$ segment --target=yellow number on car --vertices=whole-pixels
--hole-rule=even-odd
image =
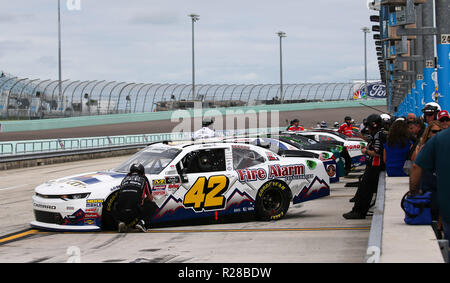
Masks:
[[[200,210],[202,209],[205,197],[204,190],[206,177],[201,177],[197,179],[197,180],[191,188],[185,195],[184,201],[183,204],[187,207],[191,207],[195,209],[193,210]]]
[[[210,210],[219,209],[225,207],[225,197],[222,195],[227,191],[229,184],[229,179],[225,176],[212,176],[206,182],[206,177],[199,177],[189,191],[185,195],[183,203],[186,207],[192,207],[195,211]]]

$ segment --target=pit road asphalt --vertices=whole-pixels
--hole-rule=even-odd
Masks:
[[[47,232],[31,229],[29,224],[34,218],[31,199],[34,193],[34,188],[45,181],[74,174],[110,169],[128,158],[128,156],[81,161],[21,169],[16,169],[0,172],[0,262],[7,263],[11,262],[26,263],[42,262],[49,263],[62,263],[72,260],[72,251],[78,251],[80,262],[87,263],[129,262],[182,263],[220,262],[227,263],[264,263],[279,262],[308,263],[312,262],[357,263],[363,262],[370,230],[371,217],[361,220],[345,220],[341,215],[350,210],[353,204],[349,202],[357,189],[344,186],[346,182],[354,182],[356,176],[362,172],[351,173],[351,178],[342,179],[340,183],[331,184],[331,195],[295,206],[291,206],[286,216],[279,221],[255,221],[250,219],[228,223],[154,228],[145,233],[135,233],[121,234],[114,232],[65,233]]]

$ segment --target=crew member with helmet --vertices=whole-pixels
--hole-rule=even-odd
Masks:
[[[346,116],[344,119],[345,123],[344,123],[339,127],[338,132],[349,137],[352,137],[353,135],[353,130],[352,119],[350,116]]]
[[[128,228],[134,225],[134,228],[144,232],[146,231],[151,218],[157,207],[156,203],[154,203],[149,181],[145,175],[145,169],[143,165],[138,163],[130,165],[130,170],[121,183],[114,213],[118,222],[118,230],[120,233],[127,232]]]
[[[390,115],[388,114],[381,114],[380,116],[382,120],[383,124],[383,127],[385,131],[389,131],[390,127],[392,123],[392,120]]]
[[[202,124],[202,128],[194,133],[193,136],[193,138],[194,140],[199,139],[212,138],[216,136],[216,135],[215,131],[209,128],[214,122],[212,118],[208,117],[207,117],[203,119]]]
[[[364,173],[358,186],[358,188],[354,198],[355,202],[354,206],[350,212],[343,214],[343,217],[347,219],[365,219],[370,206],[373,195],[377,190],[379,174],[385,169],[385,164],[383,158],[383,145],[386,141],[386,136],[382,128],[382,118],[377,114],[373,114],[367,117],[367,125],[369,133],[373,138],[369,142],[367,146],[362,148],[362,153],[368,156]]]
[[[304,131],[304,128],[298,124],[300,124],[300,121],[297,119],[295,119],[291,121],[290,125],[287,130],[288,131]]]
[[[435,102],[430,102],[426,104],[422,110],[422,111],[424,114],[424,122],[428,124],[431,121],[437,120],[437,116],[438,114],[441,110],[441,108],[439,104]]]

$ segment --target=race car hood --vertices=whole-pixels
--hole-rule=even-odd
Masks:
[[[44,195],[63,195],[67,194],[90,193],[94,191],[100,187],[103,188],[114,188],[115,186],[119,186],[126,173],[119,173],[108,171],[104,172],[94,172],[71,176],[49,181],[35,188],[35,192]]]

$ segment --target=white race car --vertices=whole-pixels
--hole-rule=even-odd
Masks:
[[[331,130],[312,130],[308,131],[295,132],[304,136],[314,140],[318,142],[327,141],[338,141],[343,142],[352,160],[352,166],[355,167],[359,166],[364,165],[366,160],[366,156],[361,153],[361,148],[367,146],[367,142],[359,138],[350,138],[346,136]]]
[[[31,225],[41,229],[65,231],[87,231],[116,229],[116,223],[112,215],[121,182],[133,163],[143,163],[158,208],[152,217],[151,223],[169,222],[204,217],[220,218],[227,215],[238,213],[252,213],[259,219],[272,220],[279,219],[286,215],[291,202],[295,204],[330,195],[330,179],[320,159],[300,157],[282,157],[267,149],[249,144],[229,143],[204,143],[186,142],[184,143],[159,143],[151,145],[134,155],[127,161],[110,171],[89,173],[50,181],[35,188],[35,194],[32,200],[35,218]]]

